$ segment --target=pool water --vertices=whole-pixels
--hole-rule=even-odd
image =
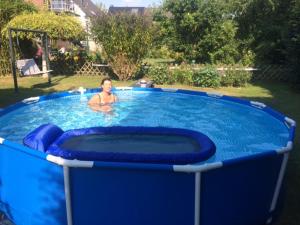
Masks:
[[[288,128],[280,121],[259,109],[220,99],[208,97],[166,92],[128,91],[116,91],[119,101],[113,105],[113,111],[109,113],[95,112],[88,107],[87,103],[92,94],[82,95],[84,96],[76,95],[53,99],[31,104],[17,109],[0,117],[0,136],[9,140],[21,143],[23,138],[30,132],[42,124],[49,123],[55,124],[65,130],[101,126],[157,126],[189,129],[201,132],[207,135],[216,145],[216,154],[208,160],[209,162],[220,161],[249,155],[271,150],[275,150],[285,146],[288,140]]]
[[[98,152],[131,153],[154,154],[169,154],[199,152],[200,148],[196,140],[192,138],[183,136],[175,135],[139,135],[135,134],[119,135],[103,135],[92,134],[88,135],[75,136],[70,138],[65,141],[59,146],[62,150],[81,151]]]

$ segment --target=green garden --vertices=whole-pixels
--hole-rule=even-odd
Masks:
[[[100,13],[91,20],[91,30],[86,33],[75,18],[66,14],[56,14],[43,10],[21,0],[0,0],[0,109],[29,97],[44,95],[49,93],[75,89],[79,87],[92,88],[98,87],[102,78],[108,76],[112,78],[114,86],[131,86],[141,78],[153,80],[156,87],[162,87],[186,89],[214,92],[265,103],[300,123],[300,0],[210,0],[164,0],[161,5],[147,10],[144,15],[126,13],[110,14],[103,8],[99,8]],[[22,77],[17,72],[19,92],[15,94],[9,48],[8,27],[46,31],[51,41],[49,45],[49,56],[52,80],[50,85],[44,77]],[[299,178],[300,164],[300,134],[296,133],[295,144],[289,160],[286,176],[286,191],[283,212],[276,225],[297,225],[300,220],[300,182]],[[13,36],[13,49],[18,59],[35,57],[38,35],[21,32]],[[100,47],[94,51],[75,44],[88,38],[94,41]],[[61,54],[55,45],[60,39],[71,43],[67,52]],[[102,68],[94,65],[107,65]]]

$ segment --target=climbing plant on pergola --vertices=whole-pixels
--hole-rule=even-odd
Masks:
[[[52,12],[45,11],[47,12],[42,11],[42,12],[23,14],[17,16],[12,19],[1,31],[3,36],[9,39],[9,35],[11,35],[11,41],[17,38],[21,39],[25,39],[29,40],[34,39],[38,36],[42,35],[45,39],[43,40],[48,42],[48,38],[54,40],[60,40],[58,39],[74,41],[75,40],[86,40],[86,33],[83,27],[77,17],[64,14],[60,14],[58,15]],[[15,90],[17,91],[18,89],[16,81],[15,82]],[[49,44],[43,43],[45,47]],[[12,61],[16,59],[11,58]],[[49,61],[48,63],[48,69],[49,67]],[[16,78],[13,79],[16,80]]]
[[[8,39],[8,28],[11,27],[22,29],[36,30],[40,30],[46,32],[47,32],[49,39],[58,40],[58,39],[69,40],[85,40],[86,34],[78,18],[77,17],[64,14],[60,14],[58,15],[54,13],[50,12],[37,12],[39,13],[22,14],[15,17],[5,26],[2,32]],[[21,33],[17,35],[21,39],[31,39],[35,38],[36,34],[34,33]],[[11,36],[16,37],[14,34]]]
[[[50,70],[49,56],[48,51],[48,39],[47,32],[37,30],[23,29],[14,28],[10,28],[8,29],[9,37],[10,56],[11,60],[11,67],[13,75],[14,85],[15,92],[18,92],[18,86],[16,70],[16,63],[15,54],[13,46],[13,41],[12,34],[18,35],[18,33],[23,33],[27,34],[32,33],[41,37],[43,51],[44,57],[46,60],[46,69],[49,70]],[[48,73],[48,83],[51,84],[51,77]]]

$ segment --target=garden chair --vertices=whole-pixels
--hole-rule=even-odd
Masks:
[[[41,71],[38,66],[35,62],[34,59],[23,59],[21,60],[17,60],[17,67],[19,70],[22,76],[29,76],[40,75],[51,72],[52,70]]]

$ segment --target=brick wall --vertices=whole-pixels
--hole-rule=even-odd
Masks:
[[[33,4],[39,8],[42,8],[44,5],[44,0],[25,0],[25,1],[33,3]]]

